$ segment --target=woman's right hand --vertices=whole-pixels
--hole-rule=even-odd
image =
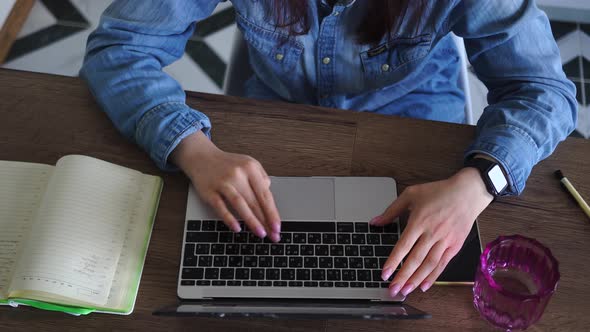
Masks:
[[[230,210],[228,204],[239,214],[251,232],[262,238],[269,236],[270,240],[276,242],[280,241],[280,217],[270,190],[270,179],[260,163],[251,157],[244,155],[224,152],[217,147],[200,131],[183,139],[170,156],[172,161],[183,170],[190,179],[202,199],[212,207],[230,229],[236,232],[241,230],[237,219]]]

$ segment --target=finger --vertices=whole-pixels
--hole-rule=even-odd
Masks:
[[[410,277],[405,284],[408,285],[412,285],[413,289],[412,290],[421,285],[425,280],[439,265],[441,261],[441,258],[448,246],[444,241],[439,241],[432,247],[427,255],[422,262],[419,267]]]
[[[450,248],[448,248],[443,254],[440,259],[439,263],[436,267],[424,280],[420,285],[420,289],[425,292],[432,286],[448,264],[452,258],[456,255],[456,251],[455,251]]]
[[[251,210],[257,218],[265,228],[267,233],[271,230],[267,227],[265,217],[263,212],[257,200],[256,196],[250,187],[248,187],[240,190],[241,193]]]
[[[408,222],[408,226],[404,231],[401,236],[384,265],[382,275],[383,280],[387,280],[400,264],[402,260],[408,253],[412,248],[420,236],[421,236],[422,232],[418,227],[414,226],[413,218],[410,215],[410,221]]]
[[[391,222],[397,217],[407,210],[409,206],[410,200],[409,200],[407,191],[404,191],[397,199],[392,202],[389,206],[381,215],[374,218],[368,223],[375,226],[383,226]]]
[[[391,284],[391,295],[393,296],[397,295],[397,289],[405,296],[415,289],[419,285],[412,285],[406,282],[419,267],[432,247],[432,241],[423,236],[422,236],[415,246],[411,250],[403,265],[394,278]]]
[[[271,191],[270,190],[270,179],[267,177],[255,177],[250,183],[253,189],[256,196],[257,200],[261,206],[264,211],[265,219],[268,225],[273,233],[277,233],[277,237],[280,230],[280,224],[281,220]]]
[[[222,191],[222,195],[228,200],[233,207],[244,220],[249,229],[256,235],[262,238],[266,237],[266,232],[261,222],[257,219],[255,215],[244,198],[233,186],[228,185],[223,187]]]
[[[221,196],[217,194],[215,195],[207,200],[207,201],[213,208],[216,212],[220,218],[222,218],[224,222],[229,228],[235,232],[240,232],[241,228],[238,222],[233,214],[228,209],[225,202]]]

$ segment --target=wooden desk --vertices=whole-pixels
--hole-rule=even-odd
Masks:
[[[164,174],[135,146],[125,140],[95,103],[83,82],[78,79],[4,70],[0,70],[0,159],[54,164],[61,156],[75,153],[88,155],[164,177],[165,184],[134,313],[128,316],[94,314],[87,317],[76,318],[61,314],[29,309],[0,308],[0,327],[10,330],[119,329],[224,331],[390,331],[486,330],[490,328],[478,315],[472,304],[472,290],[468,287],[435,287],[423,295],[419,290],[409,297],[408,303],[432,314],[433,319],[420,321],[278,321],[262,319],[236,320],[156,317],[151,314],[154,309],[176,302],[176,286],[188,184],[187,179],[180,173]],[[209,114],[214,125],[213,139],[222,149],[251,155],[261,161],[271,175],[288,176],[332,175],[389,176],[397,179],[401,190],[406,186],[448,177],[461,166],[462,152],[474,135],[474,127],[333,110],[316,107],[256,101],[197,93],[188,93],[188,104]],[[542,319],[532,330],[587,330],[590,326],[590,221],[559,186],[551,172],[561,168],[585,198],[590,198],[590,141],[569,139],[561,144],[553,156],[536,167],[521,198],[504,198],[488,208],[480,217],[481,235],[486,243],[500,235],[517,233],[536,238],[550,247],[560,263],[561,282]]]

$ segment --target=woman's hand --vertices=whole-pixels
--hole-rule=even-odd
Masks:
[[[172,153],[172,159],[185,173],[191,180],[203,200],[211,206],[224,221],[227,226],[234,231],[239,232],[240,227],[236,217],[230,212],[227,203],[239,214],[252,233],[262,238],[267,236],[276,243],[280,240],[280,218],[270,188],[270,179],[259,162],[249,156],[224,152],[216,147],[202,132],[198,132],[185,138]]]
[[[408,187],[388,208],[382,215],[373,219],[370,224],[381,226],[391,222],[406,210],[410,212],[407,226],[383,267],[382,277],[385,281],[391,276],[406,255],[408,255],[402,267],[395,276],[390,285],[390,293],[392,297],[401,292],[405,296],[419,286],[423,292],[428,290],[436,280],[448,263],[459,251],[478,215],[489,205],[494,197],[488,193],[478,170],[474,168],[464,168],[447,180]]]

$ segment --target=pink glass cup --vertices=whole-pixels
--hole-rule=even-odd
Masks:
[[[487,245],[480,258],[480,263],[477,270],[473,289],[475,306],[481,316],[493,325],[504,330],[524,330],[539,320],[548,302],[555,291],[560,277],[557,260],[553,256],[550,250],[536,240],[517,235],[501,236]]]

